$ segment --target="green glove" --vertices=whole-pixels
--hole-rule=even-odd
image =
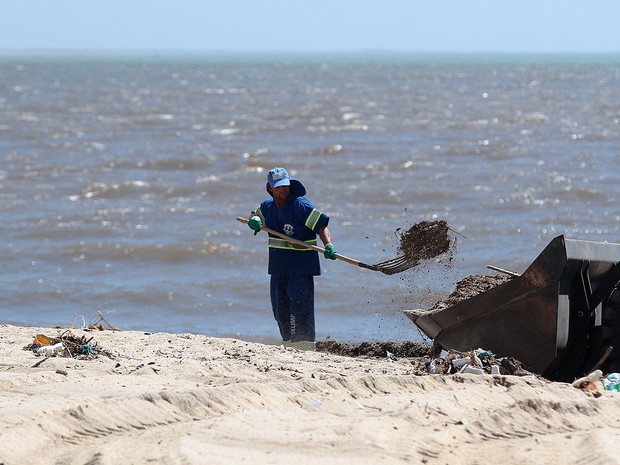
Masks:
[[[335,260],[336,258],[336,251],[334,246],[330,243],[325,246],[324,256],[325,258]]]
[[[262,224],[260,217],[255,215],[250,218],[248,222],[248,226],[253,230],[254,230],[254,235],[255,235],[261,230]]]

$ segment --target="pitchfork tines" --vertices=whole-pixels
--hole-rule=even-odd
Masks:
[[[371,265],[365,264],[361,262],[358,263],[359,266],[365,268],[370,269],[374,271],[379,271],[387,275],[391,275],[399,273],[407,270],[415,266],[418,263],[414,260],[412,260],[405,255],[403,255],[385,261],[377,264]]]

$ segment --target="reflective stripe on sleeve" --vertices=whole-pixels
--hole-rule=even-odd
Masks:
[[[323,213],[314,208],[306,220],[305,225],[307,227],[313,231],[322,214]]]
[[[259,207],[255,212],[259,217],[260,218],[262,223],[265,224],[265,219]]]

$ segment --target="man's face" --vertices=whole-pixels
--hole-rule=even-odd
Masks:
[[[281,187],[276,187],[272,189],[273,196],[275,200],[281,201],[285,201],[288,197],[290,192],[290,186],[279,186]]]

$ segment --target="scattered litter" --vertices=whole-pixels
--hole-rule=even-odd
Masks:
[[[481,368],[474,367],[470,365],[465,365],[460,371],[461,373],[480,374],[486,374],[484,370]]]
[[[69,325],[69,327],[73,327],[81,329],[85,329],[86,325],[85,319],[83,315],[79,315],[75,314],[73,319]]]
[[[586,376],[579,378],[572,382],[572,386],[581,390],[588,395],[596,397],[600,397],[604,391],[620,392],[620,373],[610,373],[604,376],[602,370],[598,369]]]
[[[88,325],[84,324],[84,326],[80,328],[86,331],[98,330],[101,331],[105,330],[120,331],[119,327],[112,326],[103,316],[101,310],[97,310],[97,316]]]
[[[510,358],[502,358],[500,361],[502,367],[506,368],[509,372],[513,373],[514,372],[518,369],[517,367]]]
[[[511,357],[497,357],[492,351],[479,349],[463,353],[453,350],[447,351],[438,344],[428,345],[409,341],[401,343],[391,342],[365,342],[357,345],[353,344],[341,343],[329,339],[316,342],[317,351],[344,356],[388,359],[387,361],[408,360],[412,367],[412,372],[418,375],[433,374],[447,375],[459,373],[466,366],[472,368],[462,371],[470,373],[482,373],[496,375],[530,376],[534,374],[522,366],[521,362]]]
[[[86,336],[76,337],[68,330],[56,337],[49,337],[43,334],[37,334],[34,338],[32,343],[24,347],[24,350],[31,350],[38,356],[48,357],[57,356],[68,357],[78,359],[90,359],[95,358],[99,355],[104,355],[112,359],[112,355],[107,351],[100,348],[97,343],[92,341],[94,337],[86,338]]]
[[[441,353],[428,364],[428,372],[432,374],[447,374],[464,373],[477,374],[508,375],[525,376],[532,375],[532,373],[524,369],[520,362],[511,357],[501,357],[498,360],[493,352],[486,350],[478,349],[465,353],[454,351],[448,351],[442,350]]]
[[[603,377],[603,374],[601,370],[596,370],[584,377],[575,380],[572,384],[573,387],[580,388],[585,384],[598,381]]]
[[[467,356],[468,357],[457,358],[459,359],[453,359],[451,363],[454,368],[458,368],[467,365],[471,362],[471,358]]]
[[[431,374],[437,374],[437,365],[436,358],[429,363],[428,370],[428,372]]]
[[[42,334],[37,334],[34,339],[33,344],[39,347],[53,345],[58,343],[62,341],[58,338],[48,337]]]
[[[596,397],[600,397],[604,389],[602,380],[603,374],[601,370],[596,370],[586,376],[576,379],[572,384],[573,387],[580,389],[587,394]]]
[[[56,355],[60,355],[65,349],[64,345],[61,341],[57,343],[52,345],[45,345],[38,347],[37,351],[37,355],[51,356]]]
[[[620,392],[620,373],[609,373],[603,381],[603,385],[605,390],[610,391]]]
[[[591,395],[596,398],[600,397],[601,396],[604,389],[600,383],[596,382],[589,382],[589,383],[582,388],[582,389],[586,394]]]

